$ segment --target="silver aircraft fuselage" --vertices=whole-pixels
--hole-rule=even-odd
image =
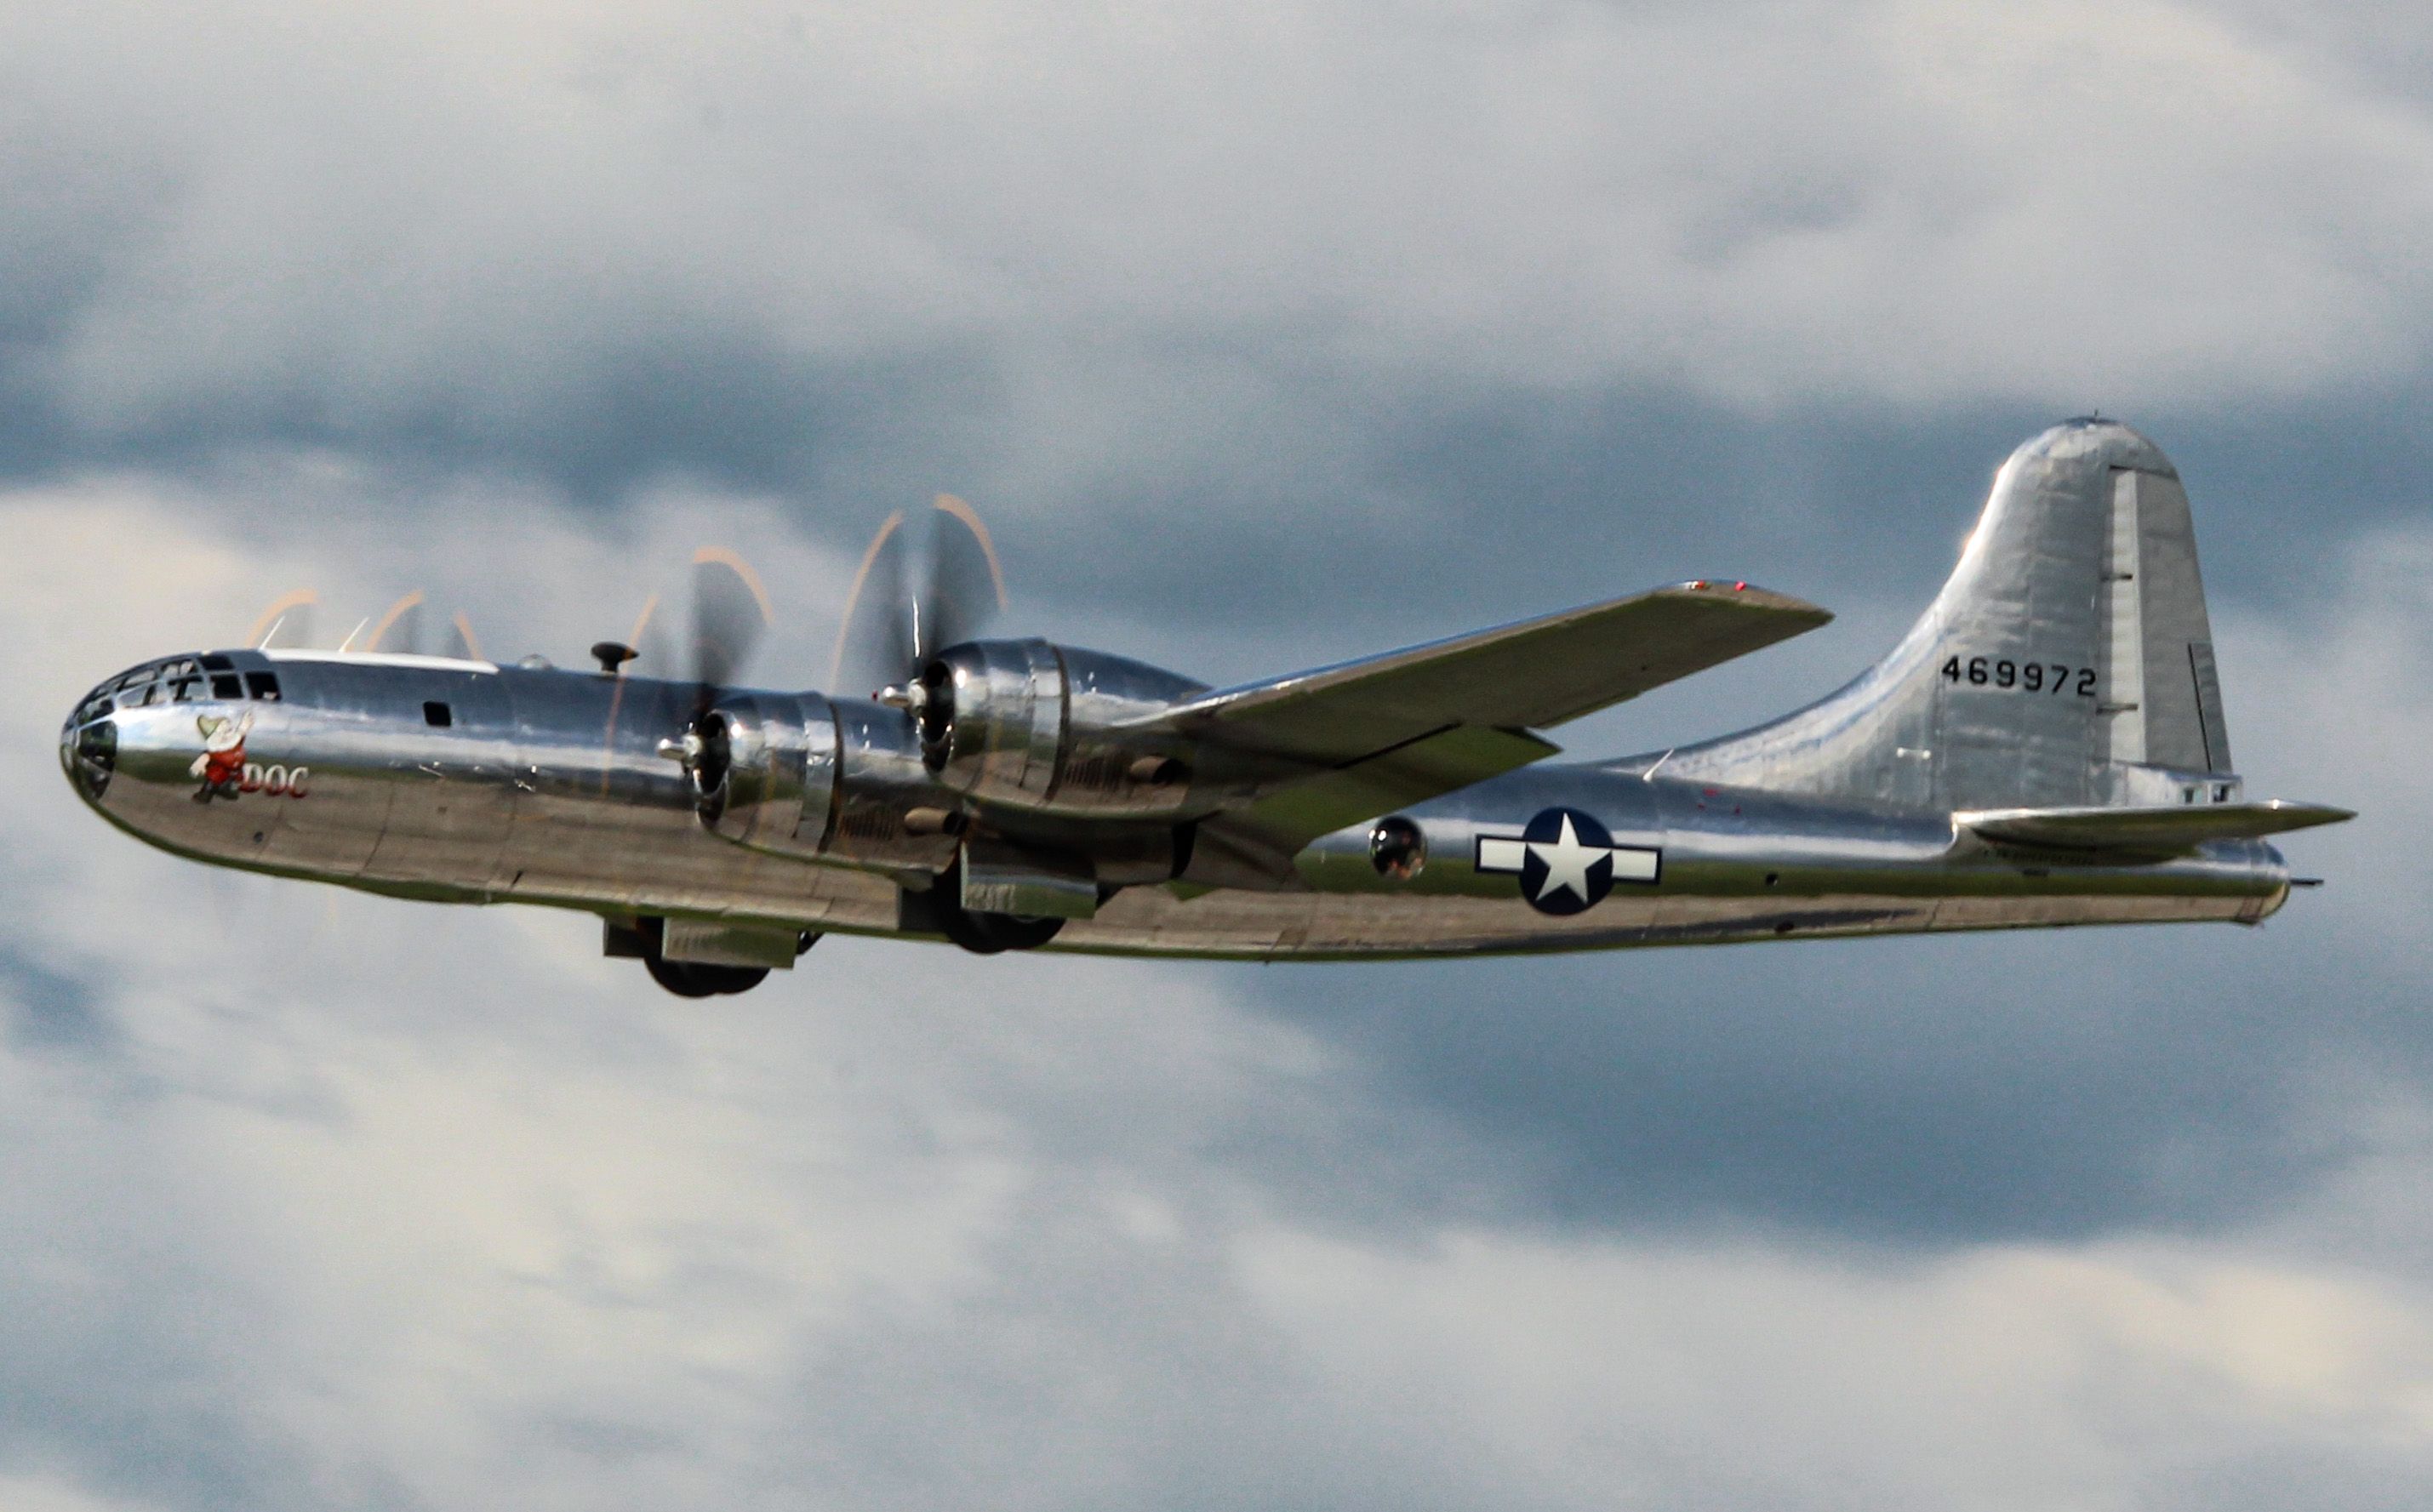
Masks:
[[[901,771],[896,803],[886,811],[834,816],[838,834],[873,840],[814,859],[760,853],[706,828],[688,774],[661,743],[695,713],[695,686],[636,676],[426,657],[236,650],[151,663],[96,688],[62,731],[61,762],[82,796],[112,824],[158,847],[201,861],[436,902],[547,904],[622,918],[706,919],[759,928],[938,938],[919,901],[957,851],[957,836],[908,830],[924,782],[911,714],[876,701],[828,699],[838,749]],[[2172,858],[2078,862],[1971,842],[1950,814],[1736,787],[1668,773],[1664,757],[1528,767],[1403,809],[1405,865],[1381,863],[1374,823],[1321,836],[1274,878],[1193,881],[1186,824],[1173,827],[1174,878],[1109,886],[1093,917],[1073,919],[1051,948],[1092,952],[1270,959],[1378,959],[2110,923],[2263,920],[2285,901],[2290,881],[2280,854],[2260,839],[2218,840]]]

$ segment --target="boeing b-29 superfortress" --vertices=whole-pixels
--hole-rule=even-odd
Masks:
[[[111,824],[180,857],[429,901],[538,903],[599,913],[608,954],[639,958],[661,985],[686,996],[744,991],[830,931],[947,940],[979,953],[1026,948],[1261,959],[1382,959],[2089,924],[2262,920],[2285,902],[2291,878],[2266,835],[2353,817],[2343,808],[2248,798],[2232,762],[2186,497],[2172,465],[2126,426],[2087,418],[2050,429],[2007,460],[1952,577],[1892,653],[1836,693],[1756,729],[1656,754],[1564,765],[1541,731],[1827,622],[1820,608],[1735,581],[1699,580],[1272,680],[1224,688],[1100,651],[974,636],[995,559],[976,518],[953,501],[873,545],[877,616],[847,615],[883,668],[869,697],[736,686],[767,605],[738,562],[707,552],[697,565],[690,676],[631,675],[632,648],[603,641],[595,671],[446,656],[259,647],[168,656],[110,678],[77,705],[60,753],[76,790]]]

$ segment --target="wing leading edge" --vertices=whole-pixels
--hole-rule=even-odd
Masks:
[[[1804,601],[1744,585],[1689,583],[1213,693],[1160,714],[1202,738],[1228,745],[1336,766],[1453,725],[1522,730],[1561,723],[1822,625],[1832,615]]]
[[[1309,841],[1344,825],[1476,782],[1554,754],[1559,749],[1526,731],[1566,722],[1825,624],[1831,614],[1801,600],[1744,585],[1702,582],[1678,585],[1255,684],[1218,690],[1160,713],[1157,720],[1205,742],[1280,761],[1288,773],[1254,804],[1202,826],[1256,868],[1272,872]]]

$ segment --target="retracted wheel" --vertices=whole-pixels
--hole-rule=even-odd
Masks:
[[[675,995],[695,998],[739,994],[757,985],[768,976],[768,968],[743,967],[670,960],[655,953],[645,958],[645,966],[655,980]]]
[[[757,985],[768,976],[768,968],[667,960],[662,951],[665,919],[656,916],[644,916],[628,925],[606,920],[604,949],[611,956],[640,959],[654,980],[673,994],[692,998],[741,993]],[[796,954],[806,952],[818,936],[806,930],[798,939]]]
[[[973,915],[984,933],[997,942],[998,948],[1004,950],[1027,950],[1045,945],[1057,936],[1066,921],[1054,917],[1033,917],[991,913]]]
[[[951,942],[975,954],[995,954],[1010,950],[1027,950],[1045,945],[1060,932],[1065,921],[1053,917],[1031,917],[967,910],[961,906],[961,875],[960,859],[944,872],[929,895],[942,930]]]

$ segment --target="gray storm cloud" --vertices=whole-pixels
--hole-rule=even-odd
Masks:
[[[8,21],[10,132],[12,387],[79,437],[324,434],[397,444],[438,434],[494,450],[593,439],[603,405],[657,410],[704,456],[788,444],[754,434],[801,408],[745,395],[892,381],[920,390],[960,368],[1031,468],[1092,470],[1228,445],[1229,428],[1320,383],[1404,392],[1448,382],[1554,388],[1626,380],[1779,408],[1826,393],[1913,406],[1968,397],[2066,406],[2091,393],[2125,409],[2385,381],[2422,365],[2432,293],[2414,248],[2433,230],[2433,133],[2419,109],[2341,58],[2283,46],[2258,24],[2197,6],[2048,4],[1982,13],[1926,6],[1273,8],[1253,26],[1224,7],[1112,17],[1089,8],[971,5],[910,16],[859,8],[421,9],[156,7],[91,17],[30,6]]]

